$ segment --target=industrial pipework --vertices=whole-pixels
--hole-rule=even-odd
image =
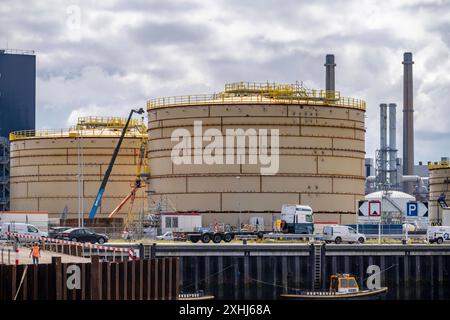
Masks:
[[[379,180],[383,185],[386,184],[387,176],[387,104],[382,103],[384,104],[380,104],[380,159],[379,164],[380,168],[379,173]]]
[[[397,186],[398,183],[397,178],[397,158],[396,135],[396,103],[389,103],[389,181],[392,186]]]

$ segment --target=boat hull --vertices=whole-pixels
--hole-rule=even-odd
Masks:
[[[382,288],[373,290],[368,290],[360,291],[356,293],[335,294],[331,294],[328,292],[313,292],[301,294],[283,294],[279,296],[284,299],[299,300],[363,300],[378,299],[385,295],[388,289],[386,286]]]
[[[185,301],[198,301],[209,300],[213,300],[215,297],[211,295],[204,295],[206,296],[194,297],[188,297],[180,298],[180,297],[176,300]]]

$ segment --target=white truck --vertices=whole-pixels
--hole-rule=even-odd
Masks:
[[[359,233],[353,228],[348,226],[342,225],[332,225],[330,226],[325,226],[323,229],[323,240],[327,243],[336,242],[334,243],[339,244],[343,242],[354,243],[358,242],[359,243],[364,243],[366,240],[366,235]]]
[[[311,207],[306,205],[292,205],[286,204],[282,206],[281,215],[281,231],[285,233],[294,234],[313,234],[314,230],[313,211]]]
[[[26,212],[0,212],[0,227],[4,223],[21,223],[30,224],[36,227],[40,230],[44,231],[48,231],[48,226],[49,222],[48,213],[46,212],[34,212],[28,211]]]
[[[40,231],[38,228],[31,224],[23,223],[18,223],[6,222],[1,225],[0,236],[1,239],[9,239],[7,232],[17,233],[37,237],[46,237],[48,236],[47,232]],[[37,239],[29,238],[23,238],[19,237],[18,240],[22,242],[32,242],[37,241]]]
[[[450,226],[429,226],[427,230],[427,236],[429,243],[434,243],[441,244],[445,242],[443,241],[449,241],[450,239]]]

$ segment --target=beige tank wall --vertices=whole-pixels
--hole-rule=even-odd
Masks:
[[[203,105],[201,106],[179,106],[149,110],[149,135],[148,156],[151,172],[149,205],[153,207],[162,198],[169,199],[178,211],[203,211],[203,223],[207,224],[215,220],[236,225],[239,209],[246,222],[250,216],[265,216],[265,223],[270,226],[273,213],[280,212],[282,204],[293,203],[310,204],[316,213],[316,221],[334,221],[340,223],[354,223],[356,219],[356,201],[364,198],[364,169],[365,145],[364,112],[348,108],[290,105]],[[171,160],[171,150],[178,141],[171,141],[171,133],[178,128],[185,128],[193,135],[193,121],[202,121],[203,132],[211,128],[218,129],[224,136],[227,129],[278,129],[280,136],[279,172],[272,176],[262,176],[260,172],[261,166],[248,164],[212,165],[199,164],[193,165],[174,165]],[[246,155],[255,151],[246,149]],[[203,141],[203,147],[210,143]],[[239,182],[236,176],[240,176]]]
[[[32,138],[34,139],[16,140],[11,143],[11,175],[10,179],[11,195],[11,211],[48,211],[51,218],[59,218],[65,207],[67,205],[70,218],[77,218],[78,210],[78,141],[73,138]],[[130,191],[135,178],[141,138],[125,137],[108,182],[104,196],[96,217],[106,217]],[[81,140],[84,156],[84,211],[87,218],[98,190],[118,140],[116,137],[85,137]],[[133,211],[138,212],[143,205],[147,206],[145,193],[143,187],[137,194]],[[124,217],[128,210],[127,204],[119,213],[118,217]]]
[[[429,170],[429,179],[430,195],[430,199],[429,203],[430,219],[442,219],[442,212],[438,206],[437,200],[442,193],[444,193],[446,197],[447,204],[450,204],[450,168],[443,168],[439,169],[433,169]]]

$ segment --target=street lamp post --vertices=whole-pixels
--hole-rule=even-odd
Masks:
[[[238,217],[238,232],[241,232],[241,211],[240,198],[240,194],[238,197],[239,216]],[[240,193],[240,176],[236,176],[236,178],[238,181],[238,189]]]

